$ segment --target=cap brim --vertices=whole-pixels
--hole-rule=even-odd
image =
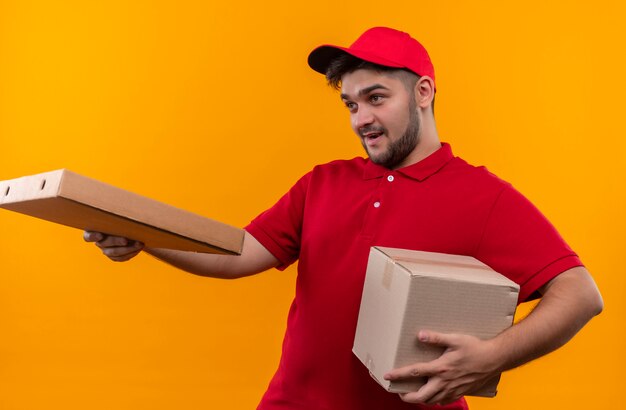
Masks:
[[[342,54],[349,54],[353,56],[372,63],[389,67],[400,68],[404,68],[404,66],[400,64],[384,59],[370,53],[358,50],[354,50],[342,47],[331,45],[322,45],[313,50],[309,55],[308,60],[309,66],[315,71],[325,75],[330,62],[335,58]]]

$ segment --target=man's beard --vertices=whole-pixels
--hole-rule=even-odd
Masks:
[[[390,143],[386,151],[377,157],[372,157],[369,152],[366,144],[362,140],[362,144],[372,162],[385,167],[389,169],[393,169],[404,161],[413,151],[419,142],[421,125],[419,118],[416,112],[416,105],[413,99],[409,105],[410,114],[409,123],[401,138]],[[383,132],[388,136],[387,130],[382,127],[376,130]]]

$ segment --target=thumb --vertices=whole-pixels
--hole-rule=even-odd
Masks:
[[[97,242],[103,239],[104,235],[102,233],[93,231],[84,231],[83,234],[83,239],[87,242]]]

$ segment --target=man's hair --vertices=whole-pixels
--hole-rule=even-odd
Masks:
[[[407,90],[413,95],[415,86],[420,76],[407,69],[384,66],[369,62],[345,53],[331,60],[326,71],[326,78],[329,86],[337,90],[341,89],[341,80],[344,75],[360,69],[368,69],[395,77],[401,81]],[[434,97],[431,106],[434,114]]]

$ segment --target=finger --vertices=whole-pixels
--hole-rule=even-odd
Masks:
[[[470,390],[466,389],[467,384],[462,381],[457,380],[451,381],[446,381],[442,379],[441,382],[442,382],[441,387],[438,392],[432,395],[426,404],[435,405],[435,404],[442,405],[446,405],[454,402],[460,399],[463,395],[467,394]]]
[[[83,236],[84,241],[89,242],[96,242],[100,241],[105,238],[103,234],[99,232],[89,231],[84,231]]]
[[[384,379],[389,380],[396,380],[414,378],[423,377],[427,377],[439,374],[440,370],[437,364],[437,359],[430,362],[418,363],[407,366],[400,368],[394,369],[384,375]]]
[[[435,359],[429,362],[417,363],[402,368],[394,369],[383,376],[388,380],[394,380],[437,375],[445,371],[439,359]],[[418,339],[420,342],[443,347],[451,347],[458,346],[461,342],[459,335],[441,333],[428,330],[420,330],[418,333]]]
[[[414,392],[405,393],[400,395],[402,400],[409,403],[433,403],[432,399],[441,392],[441,382],[436,378],[432,378],[418,390]]]
[[[415,404],[440,405],[444,406],[452,403],[460,399],[461,396],[455,396],[455,393],[448,392],[444,391],[435,392],[435,395],[428,391],[420,391],[416,392],[404,393],[399,394],[401,399],[405,402]]]
[[[107,235],[101,240],[96,242],[96,246],[101,248],[118,247],[126,247],[135,241],[128,240],[128,238],[117,236]]]
[[[144,245],[139,242],[133,242],[131,246],[127,246],[109,247],[105,247],[101,248],[104,255],[110,258],[115,260],[114,258],[127,260],[139,253],[143,249]]]
[[[124,262],[129,260],[133,258],[141,252],[141,249],[138,250],[121,256],[113,256],[108,258],[112,260],[112,261],[119,262]]]
[[[450,393],[446,391],[441,391],[431,396],[427,401],[426,399],[425,404],[432,405],[445,405],[455,401],[457,399],[450,398]]]
[[[449,347],[458,345],[459,341],[458,336],[454,334],[448,334],[436,332],[428,330],[420,330],[418,333],[418,339],[420,342],[438,346]]]

